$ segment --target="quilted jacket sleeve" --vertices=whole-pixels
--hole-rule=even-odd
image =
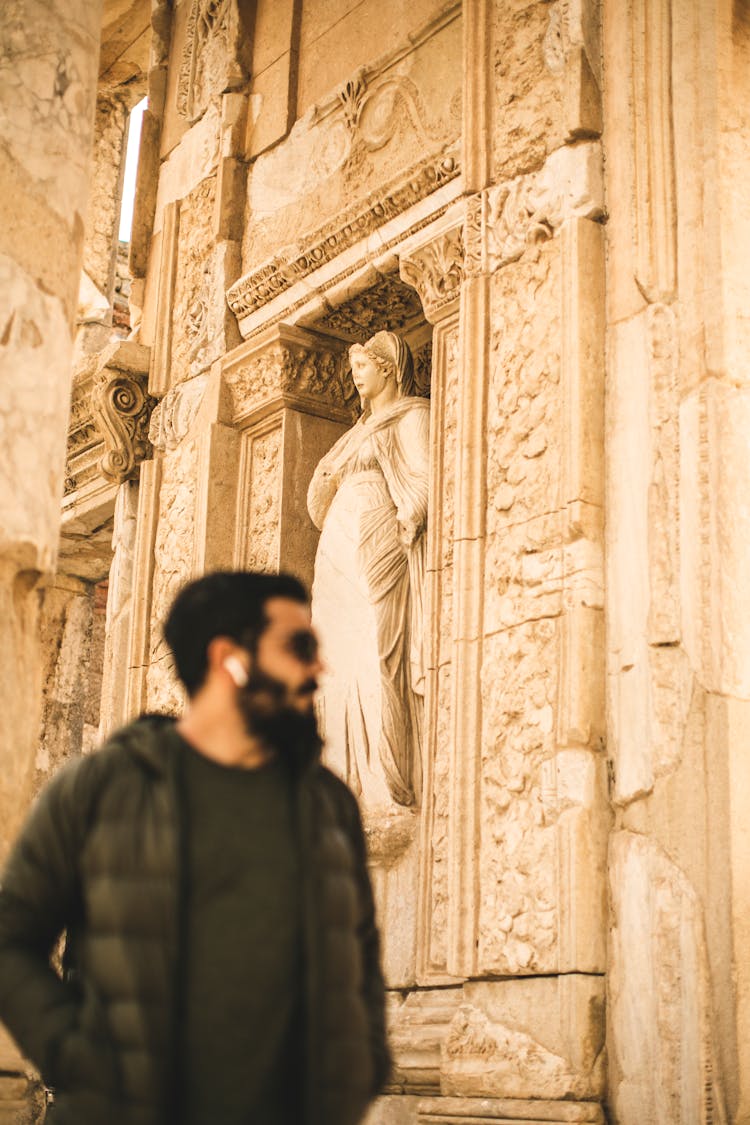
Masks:
[[[50,964],[50,955],[63,930],[73,922],[79,907],[78,858],[84,814],[83,790],[90,760],[84,760],[62,770],[39,796],[9,857],[0,891],[0,1017],[26,1056],[39,1068],[45,1080],[54,1085],[56,1053],[59,1045],[76,1024],[79,1003],[73,988],[62,981]]]

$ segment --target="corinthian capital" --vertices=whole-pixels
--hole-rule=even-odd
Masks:
[[[442,319],[455,309],[459,298],[461,285],[464,275],[464,253],[462,227],[460,223],[442,231],[429,241],[407,252],[400,258],[400,275],[402,280],[416,289],[420,297],[427,320],[434,323]]]

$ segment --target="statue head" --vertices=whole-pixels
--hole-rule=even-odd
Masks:
[[[349,350],[350,357],[358,353],[365,353],[381,370],[384,374],[395,377],[398,397],[414,395],[416,390],[413,358],[409,347],[401,337],[391,331],[379,331],[363,345],[357,344],[352,345]]]

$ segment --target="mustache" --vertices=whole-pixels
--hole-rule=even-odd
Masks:
[[[295,691],[295,695],[300,696],[311,694],[317,691],[319,686],[317,681],[313,676],[300,685]]]

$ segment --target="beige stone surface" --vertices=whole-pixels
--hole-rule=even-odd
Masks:
[[[441,1087],[443,1094],[517,1098],[596,1099],[604,1090],[604,991],[602,978],[572,976],[500,982],[478,982],[464,985],[462,1000],[442,1044]]]
[[[356,199],[364,203],[377,184],[390,185],[408,170],[411,177],[425,163],[452,150],[458,134],[458,113],[460,102],[460,22],[453,18],[413,46],[403,31],[401,50],[358,77],[347,63],[348,84],[339,92],[326,86],[326,102],[299,117],[285,142],[256,159],[248,178],[248,200],[243,257],[245,267],[262,262],[283,247],[294,257],[294,241],[338,217],[338,226]],[[442,78],[435,86],[438,69]]]

